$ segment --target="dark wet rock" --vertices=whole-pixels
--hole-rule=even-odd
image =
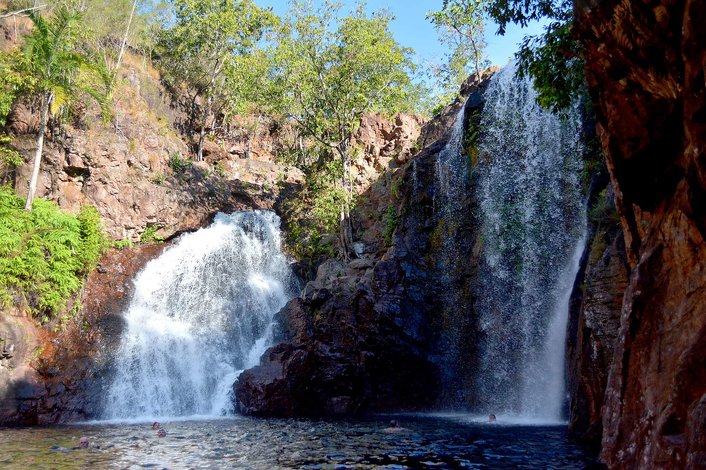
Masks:
[[[595,195],[588,211],[594,214],[600,206],[605,208],[600,219],[590,221],[590,232],[571,300],[567,343],[568,363],[568,378],[570,401],[570,420],[569,429],[572,434],[599,447],[602,435],[602,407],[620,323],[620,314],[629,272],[622,232],[612,202],[613,196],[610,185],[606,188],[607,180],[594,190]]]
[[[12,370],[0,368],[0,423],[31,424],[46,424],[87,419],[95,416],[100,410],[104,380],[110,352],[117,347],[122,330],[121,314],[132,294],[134,276],[147,262],[160,254],[167,244],[140,246],[132,249],[114,250],[105,255],[101,261],[102,268],[91,272],[83,292],[83,307],[80,320],[69,323],[65,329],[54,333],[38,326],[31,320],[21,317],[3,317],[3,325],[14,324],[12,338],[22,347],[18,349],[17,362]]]
[[[458,376],[456,367],[473,343],[466,322],[456,321],[471,312],[473,303],[468,288],[475,263],[465,258],[476,239],[472,234],[473,218],[446,221],[434,210],[435,162],[446,141],[435,134],[441,127],[450,125],[464,102],[460,100],[445,112],[425,135],[434,141],[394,174],[383,176],[377,185],[372,186],[353,216],[356,235],[366,241],[366,252],[376,256],[345,263],[329,259],[319,267],[316,279],[306,285],[301,296],[291,301],[278,315],[280,322],[279,343],[264,354],[260,365],[243,373],[234,387],[238,409],[243,413],[264,416],[308,416],[349,415],[369,411],[420,410],[439,404],[439,397],[446,398],[443,390],[457,388],[458,383],[441,385],[447,377]],[[385,227],[384,215],[392,206],[399,217],[390,248],[380,245]],[[451,264],[437,260],[444,246],[440,241],[443,237],[458,241],[456,256],[448,257],[465,261]],[[475,205],[471,190],[462,204],[468,211]],[[485,83],[469,90],[480,97]],[[482,100],[472,98],[469,102],[481,107]]]

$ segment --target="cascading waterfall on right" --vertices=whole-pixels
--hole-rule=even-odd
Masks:
[[[536,93],[530,81],[515,79],[515,66],[511,63],[493,76],[484,96],[485,103],[480,122],[478,173],[482,250],[479,281],[476,287],[477,337],[480,355],[475,373],[474,401],[479,412],[512,415],[524,418],[551,421],[561,420],[565,394],[564,354],[569,299],[585,242],[585,198],[581,183],[582,153],[580,114],[577,107],[560,116],[542,109],[536,102]]]

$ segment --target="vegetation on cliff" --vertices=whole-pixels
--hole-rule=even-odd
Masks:
[[[433,23],[439,32],[441,41],[450,48],[445,61],[435,72],[440,89],[437,101],[441,103],[451,102],[457,95],[462,84],[470,74],[479,77],[483,69],[489,65],[485,57],[485,25],[488,5],[486,1],[470,0],[444,0],[442,9],[428,14],[427,19]]]
[[[23,33],[14,37],[15,51],[0,53],[0,63],[9,73],[0,85],[0,111],[8,112],[20,102],[39,117],[35,171],[31,182],[30,199],[34,191],[45,137],[54,141],[73,126],[72,119],[81,121],[74,111],[91,109],[84,91],[94,89],[92,96],[107,107],[121,99],[118,69],[126,47],[132,53],[144,54],[144,63],[154,65],[172,97],[172,108],[189,116],[173,119],[187,145],[194,150],[193,160],[204,160],[214,147],[210,142],[222,143],[234,130],[235,115],[250,114],[255,122],[268,121],[282,129],[293,129],[290,147],[273,152],[279,160],[307,174],[301,197],[292,198],[293,205],[302,200],[315,205],[312,212],[304,205],[294,210],[303,216],[297,222],[305,251],[327,252],[337,244],[343,257],[352,253],[350,211],[356,201],[350,172],[352,160],[359,156],[358,149],[351,148],[351,139],[364,113],[379,112],[389,116],[401,111],[418,111],[425,107],[421,86],[414,79],[413,51],[397,44],[389,28],[391,16],[383,11],[370,13],[361,2],[348,14],[333,2],[324,2],[319,10],[304,2],[292,1],[289,16],[280,20],[270,9],[257,7],[254,1],[202,2],[183,0],[144,3],[125,0],[110,2],[92,0],[79,2],[54,0],[34,11],[30,2],[14,1],[0,6],[10,12],[30,6],[34,28],[27,21]],[[56,31],[54,44],[44,40],[50,59],[59,66],[49,68],[27,45],[45,37],[49,27]],[[7,141],[1,143],[8,169],[19,162]],[[119,116],[106,116],[118,135],[122,131]],[[11,83],[12,77],[34,77],[32,83]],[[157,169],[153,181],[164,181],[163,172]],[[336,232],[341,234],[339,243],[332,243]]]
[[[90,52],[85,51],[81,46],[80,27],[81,13],[61,5],[48,19],[35,11],[29,13],[34,26],[29,35],[24,38],[21,53],[24,57],[10,62],[10,75],[21,76],[22,80],[10,81],[4,86],[8,89],[3,93],[5,99],[20,95],[27,95],[38,99],[40,120],[37,132],[36,147],[31,178],[25,206],[25,210],[31,210],[37,183],[43,151],[45,132],[50,119],[59,121],[68,117],[85,96],[90,96],[101,104],[105,104],[105,95],[101,93],[97,84],[100,83],[102,74],[97,62],[93,62]]]
[[[243,66],[239,61],[245,56],[251,53],[267,29],[274,25],[276,18],[271,11],[259,8],[250,0],[173,0],[174,18],[173,24],[157,33],[157,50],[160,67],[167,77],[175,85],[184,85],[189,91],[192,103],[191,118],[199,133],[195,159],[199,161],[203,160],[203,149],[208,118],[213,114],[215,104],[221,106],[234,106],[244,97],[239,83],[228,80],[238,74],[236,69]],[[202,103],[200,113],[195,107],[197,101]]]
[[[7,116],[10,112],[15,101],[20,91],[25,88],[29,79],[20,72],[24,67],[18,66],[18,62],[22,61],[23,57],[19,54],[1,54],[0,52],[0,184],[6,184],[13,169],[20,165],[24,162],[20,154],[8,146],[12,142],[12,138],[1,131],[6,124]]]
[[[303,3],[296,5],[280,32],[274,54],[273,80],[276,91],[274,95],[279,112],[298,123],[303,135],[314,140],[320,147],[317,160],[307,167],[308,174],[336,171],[334,185],[309,185],[312,191],[328,191],[323,200],[337,199],[339,207],[339,254],[346,259],[353,253],[353,238],[350,215],[354,192],[351,177],[352,156],[351,141],[364,113],[379,112],[390,114],[409,109],[413,66],[410,56],[411,52],[396,42],[389,28],[391,17],[382,11],[369,15],[361,3],[349,16],[341,16],[336,6],[327,2],[318,11]],[[314,179],[321,180],[317,174]]]
[[[95,267],[106,245],[106,240],[100,224],[100,218],[95,208],[84,206],[78,215],[71,215],[60,210],[54,202],[37,200],[31,212],[23,211],[24,201],[9,188],[0,186],[0,301],[5,308],[14,305],[27,308],[34,316],[45,323],[66,310],[68,300],[81,289],[84,277]]]

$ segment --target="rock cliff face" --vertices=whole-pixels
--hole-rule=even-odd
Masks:
[[[38,386],[39,380],[36,373],[29,365],[33,353],[40,341],[38,330],[31,321],[21,316],[19,312],[13,311],[0,316],[0,388],[0,423],[7,422],[32,423],[32,398],[41,392]]]
[[[277,163],[275,156],[289,145],[303,144],[292,140],[292,131],[260,116],[236,117],[227,131],[214,131],[214,138],[206,141],[204,162],[190,163],[190,137],[177,133],[186,119],[178,97],[172,97],[163,87],[156,72],[128,53],[118,84],[113,122],[104,125],[95,109],[84,109],[76,120],[62,129],[54,129],[47,138],[37,196],[54,200],[64,209],[77,212],[82,204],[92,204],[99,210],[110,238],[138,241],[148,227],[158,228],[157,234],[168,238],[209,224],[215,212],[275,208],[282,188],[287,188],[290,196],[303,175],[297,170]],[[81,312],[64,331],[52,332],[35,324],[20,312],[0,312],[0,341],[3,331],[17,349],[12,358],[0,364],[0,422],[43,424],[94,417],[100,406],[100,390],[111,352],[117,347],[121,330],[121,314],[131,294],[132,278],[148,260],[162,252],[160,244],[107,254],[84,288]],[[371,229],[365,242],[370,253],[384,252],[381,234],[385,227],[380,215],[387,207],[387,190],[381,189],[390,179],[375,184],[380,175],[404,164],[413,151],[425,121],[418,116],[399,114],[391,120],[380,115],[365,115],[352,143],[361,151],[353,167],[357,191],[377,194],[368,201],[368,212],[357,224]],[[14,135],[13,146],[29,159],[33,154],[37,111],[21,104],[11,112],[9,130]],[[26,191],[31,165],[26,163],[12,175],[19,195]]]
[[[198,136],[188,136],[185,100],[165,90],[155,70],[141,63],[140,58],[127,54],[116,90],[112,122],[103,123],[97,109],[82,109],[73,122],[51,132],[47,139],[38,184],[37,196],[54,200],[64,209],[77,212],[82,204],[93,204],[99,211],[111,238],[138,241],[147,227],[156,227],[160,236],[167,238],[181,232],[196,229],[208,223],[215,212],[242,210],[253,208],[272,209],[280,196],[280,189],[299,183],[304,175],[298,169],[278,162],[276,155],[298,145],[308,145],[307,141],[298,141],[293,129],[262,116],[236,116],[226,129],[214,129],[204,148],[205,162],[193,163],[189,159]],[[356,190],[361,193],[369,189],[382,173],[402,165],[416,149],[416,143],[425,122],[420,116],[401,113],[390,119],[378,114],[365,115],[351,145],[360,150],[352,168]],[[38,125],[37,110],[27,105],[18,105],[10,115],[8,130],[15,136],[12,145],[24,155],[27,162],[33,158]],[[15,190],[21,195],[26,194],[32,167],[27,163],[16,170],[14,177]]]
[[[706,4],[700,0],[639,2],[606,0],[602,1],[576,1],[577,33],[585,50],[587,76],[620,216],[630,270],[603,411],[603,459],[611,468],[703,468],[706,464],[706,245],[706,91],[704,76],[706,68]]]
[[[301,297],[292,300],[279,314],[282,329],[279,343],[264,354],[261,365],[243,372],[235,386],[237,405],[242,412],[255,415],[284,416],[353,414],[368,411],[420,410],[438,405],[440,398],[448,404],[446,390],[458,388],[445,383],[459,362],[455,360],[464,346],[473,343],[458,341],[468,332],[451,326],[468,324],[458,320],[473,306],[469,294],[471,262],[453,267],[440,261],[445,238],[464,240],[459,249],[463,250],[476,239],[470,235],[472,219],[446,220],[435,208],[435,192],[441,191],[435,179],[437,157],[446,144],[444,137],[427,147],[393,174],[385,175],[364,194],[365,205],[358,207],[354,216],[357,238],[366,241],[366,235],[388,232],[393,245],[389,247],[373,244],[377,249],[365,251],[364,257],[346,264],[331,259],[320,266],[315,280],[307,284]],[[445,110],[441,117],[421,129],[421,141],[446,123],[446,131],[465,102],[459,100]],[[484,83],[466,89],[475,99],[468,99],[468,107],[481,107]],[[462,203],[467,210],[473,206],[472,190]],[[440,298],[446,300],[450,291],[456,296],[452,302],[440,304]]]
[[[400,250],[401,246],[397,238],[394,246],[385,252],[385,247],[380,247],[366,259],[359,259],[347,264],[334,260],[325,261],[319,268],[315,280],[307,284],[300,298],[295,298],[279,314],[282,342],[265,352],[261,365],[242,373],[235,387],[238,407],[243,413],[270,416],[320,416],[357,413],[380,410],[412,410],[432,405],[439,389],[437,368],[428,360],[430,339],[426,308],[433,303],[433,289],[418,290],[417,284],[429,284],[429,276],[407,262],[414,254]],[[384,224],[382,217],[357,216],[359,233],[374,231],[379,234],[383,229],[372,229],[364,224]],[[382,198],[377,204],[368,203],[368,207],[387,207],[393,203],[390,189],[370,192]],[[433,162],[434,152],[441,148],[437,146],[415,158]],[[406,181],[411,180],[411,172],[406,171],[402,178]]]
[[[90,108],[81,110],[74,122],[52,132],[45,148],[36,196],[54,200],[64,209],[77,212],[82,204],[93,204],[98,210],[111,238],[137,241],[148,226],[159,229],[158,234],[166,238],[183,231],[196,229],[206,224],[215,212],[240,210],[254,207],[271,208],[278,197],[278,182],[294,183],[302,176],[294,169],[285,174],[284,166],[276,164],[272,152],[281,144],[281,136],[265,122],[262,129],[247,138],[242,136],[240,130],[249,129],[249,122],[238,121],[228,138],[208,142],[205,162],[191,164],[189,138],[177,133],[176,126],[183,117],[175,99],[162,87],[157,72],[141,64],[139,58],[128,55],[117,86],[112,123],[103,123],[97,110]],[[15,107],[9,118],[9,129],[15,137],[13,144],[30,162],[34,152],[37,123],[37,111],[23,105]],[[15,187],[19,195],[26,194],[32,164],[27,163],[16,170]]]

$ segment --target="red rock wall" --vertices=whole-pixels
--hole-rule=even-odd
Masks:
[[[123,323],[121,315],[132,295],[134,277],[148,261],[160,255],[168,244],[141,245],[133,249],[113,250],[106,254],[87,280],[82,297],[83,307],[79,316],[55,331],[40,326],[29,319],[0,311],[0,332],[4,332],[7,340],[17,346],[15,357],[7,364],[0,363],[0,424],[12,424],[41,425],[95,418],[102,403],[101,383],[110,351],[116,350],[120,339]]]
[[[576,31],[585,50],[586,72],[609,169],[624,232],[631,273],[622,308],[620,327],[604,403],[602,457],[610,468],[706,468],[706,274],[706,50],[706,4],[703,0],[575,1],[577,19]]]

